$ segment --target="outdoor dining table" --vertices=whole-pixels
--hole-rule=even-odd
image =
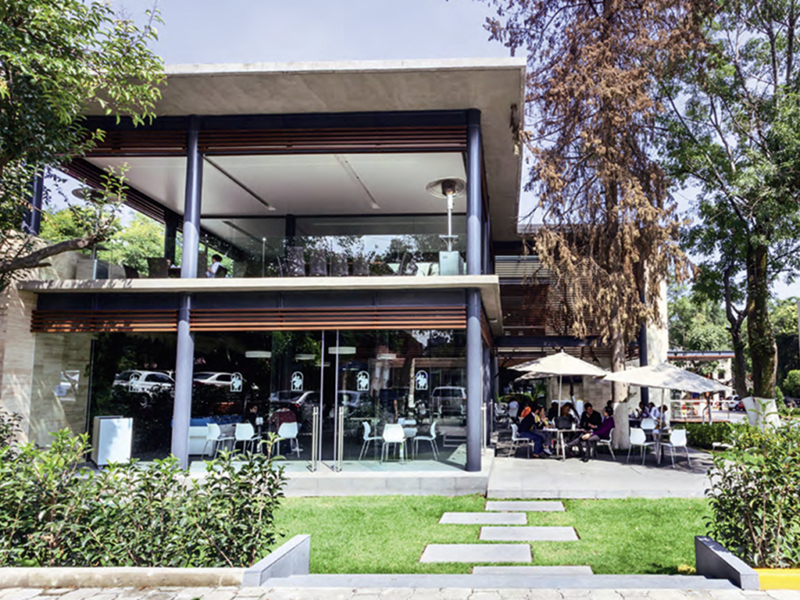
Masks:
[[[652,437],[655,442],[655,447],[657,463],[660,465],[662,457],[662,443],[664,439],[668,439],[673,429],[666,427],[668,428],[653,429],[650,433]]]
[[[567,429],[549,428],[545,428],[542,430],[556,434],[557,438],[557,452],[559,452],[563,460],[566,460],[566,445],[564,441],[564,433],[576,433],[580,431],[572,428]]]

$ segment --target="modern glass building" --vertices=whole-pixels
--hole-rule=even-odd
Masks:
[[[3,404],[23,414],[29,438],[42,444],[59,427],[90,433],[95,416],[122,415],[133,418],[134,456],[146,459],[173,453],[185,464],[213,451],[206,443],[207,423],[229,426],[243,415],[263,431],[284,429],[281,453],[301,466],[327,464],[346,470],[401,460],[410,469],[426,460],[479,471],[487,426],[485,412],[496,390],[494,343],[505,332],[493,249],[516,243],[521,154],[518,137],[524,100],[525,64],[521,58],[461,61],[260,65],[207,65],[170,68],[155,121],[142,127],[89,114],[89,123],[108,132],[91,154],[62,168],[90,188],[100,188],[105,169],[126,167],[126,205],[160,224],[163,237],[152,256],[142,257],[139,265],[116,264],[98,247],[92,255],[66,254],[15,287],[6,317],[6,350],[3,359]],[[385,443],[401,431],[406,444]]]

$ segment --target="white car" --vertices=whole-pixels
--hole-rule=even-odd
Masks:
[[[140,370],[128,370],[116,375],[112,385],[123,388],[130,393],[144,393],[150,395],[156,392],[164,390],[173,390],[175,382],[170,376],[163,372]]]
[[[229,388],[231,383],[231,378],[232,374],[227,372],[197,372],[193,374],[193,382],[198,384],[209,385],[217,387],[221,387]]]
[[[443,415],[453,415],[460,416],[465,415],[467,394],[465,387],[451,386],[441,386],[434,389],[431,395],[431,404],[433,412]]]

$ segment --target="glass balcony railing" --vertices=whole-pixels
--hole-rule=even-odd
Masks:
[[[449,243],[436,234],[407,235],[309,236],[282,237],[202,238],[198,258],[197,277],[218,278],[311,277],[339,277],[416,276],[457,275],[465,273],[465,236],[455,236]],[[134,265],[126,264],[117,256],[101,251],[93,254],[73,253],[59,258],[57,274],[45,278],[77,279],[181,278],[180,245],[176,254],[176,261],[163,256],[140,256]]]

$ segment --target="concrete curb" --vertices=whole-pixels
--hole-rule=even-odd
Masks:
[[[310,535],[299,535],[280,546],[251,568],[183,568],[161,567],[10,567],[0,568],[0,588],[107,588],[130,587],[140,588],[177,587],[199,587],[244,586],[258,587],[269,577],[287,577],[291,575],[308,575],[310,562]]]
[[[310,571],[310,535],[297,535],[282,545],[263,559],[245,571],[240,584],[244,587],[261,587],[267,579],[289,577],[293,575],[308,575]]]
[[[727,579],[744,590],[760,590],[759,574],[753,569],[719,543],[707,536],[695,536],[696,574],[715,579]]]

